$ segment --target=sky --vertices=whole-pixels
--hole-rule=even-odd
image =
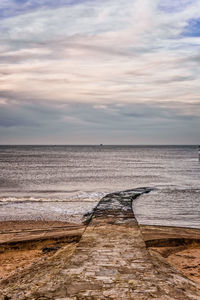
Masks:
[[[0,144],[170,144],[200,144],[200,0],[194,0],[50,0],[0,0]]]

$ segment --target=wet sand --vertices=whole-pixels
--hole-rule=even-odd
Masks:
[[[28,221],[0,221],[0,244],[8,242],[10,243],[13,242],[28,241],[40,239],[55,238],[66,236],[70,237],[77,234],[81,235],[84,227],[82,224],[73,223],[57,221],[32,221],[26,220]]]

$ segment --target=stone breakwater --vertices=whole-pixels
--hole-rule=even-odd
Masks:
[[[89,216],[86,228],[79,242],[70,255],[64,250],[57,254],[56,258],[45,264],[36,267],[9,279],[0,285],[2,293],[2,299],[53,299],[57,300],[84,299],[126,299],[143,300],[148,299],[171,300],[176,299],[180,300],[185,299],[197,300],[200,299],[200,290],[199,286],[179,273],[169,265],[155,257],[151,256],[147,249],[140,230],[132,210],[132,203],[133,199],[144,193],[148,193],[151,190],[147,188],[140,188],[132,190],[110,194],[104,197],[99,203],[91,216]]]

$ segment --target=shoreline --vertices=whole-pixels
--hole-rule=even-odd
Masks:
[[[31,289],[32,295],[44,295],[48,291],[50,296],[59,295],[84,295],[83,290],[89,288],[91,294],[99,295],[104,294],[104,288],[108,289],[106,294],[115,293],[119,288],[117,281],[123,285],[123,295],[142,293],[150,295],[161,295],[162,285],[170,289],[170,296],[178,291],[172,289],[173,278],[177,278],[177,284],[182,291],[183,295],[190,293],[194,295],[199,290],[200,276],[200,229],[167,226],[139,225],[132,209],[132,201],[143,193],[148,193],[149,189],[141,188],[117,193],[109,194],[102,199],[84,224],[80,224],[58,221],[28,221],[0,221],[0,258],[2,263],[0,270],[0,285],[3,289],[5,295],[13,296],[19,292],[25,279],[26,286],[21,299],[25,299],[24,295]],[[42,279],[44,275],[50,286],[55,286],[56,290],[48,290]],[[64,273],[68,290],[61,283]],[[184,281],[187,277],[188,291],[184,289]],[[151,292],[143,288],[149,284],[151,285]],[[151,278],[146,277],[147,272]],[[91,286],[94,280],[95,286]],[[15,282],[17,282],[17,290]]]
[[[31,265],[55,254],[57,250],[67,245],[78,243],[85,229],[85,225],[60,221],[46,221],[15,220],[11,221],[0,221],[0,256],[1,264],[0,273],[1,275],[0,280],[5,279],[16,272],[20,269],[30,267]],[[200,283],[200,229],[183,227],[148,225],[139,225],[144,242],[151,255],[156,256],[160,259],[173,266],[184,275],[195,282]]]

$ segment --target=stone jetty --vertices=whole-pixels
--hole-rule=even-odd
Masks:
[[[102,199],[87,220],[85,230],[80,240],[73,249],[70,254],[64,249],[56,254],[56,259],[52,258],[41,265],[21,273],[10,278],[0,284],[1,292],[1,299],[53,299],[57,300],[84,299],[121,299],[148,300],[152,299],[167,300],[171,300],[175,299],[182,300],[187,299],[196,300],[200,299],[200,287],[192,281],[188,279],[163,261],[155,257],[151,256],[147,249],[139,227],[132,210],[132,202],[135,198],[144,193],[148,193],[151,190],[147,188],[141,188],[122,192],[109,194]]]

